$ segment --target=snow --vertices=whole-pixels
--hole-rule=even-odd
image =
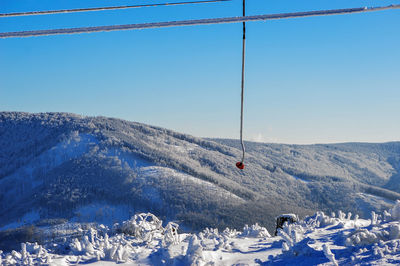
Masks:
[[[391,208],[389,213],[390,213],[392,219],[400,221],[400,201],[397,201],[395,206],[392,208]]]
[[[6,225],[2,227],[0,227],[0,231],[23,226],[27,224],[30,224],[40,219],[40,214],[36,211],[31,211],[23,215],[20,221],[11,223]]]
[[[36,187],[42,183],[34,179],[35,173],[40,172],[45,173],[71,159],[80,157],[85,153],[89,151],[90,147],[98,144],[98,140],[93,136],[89,134],[79,134],[78,132],[74,132],[63,141],[43,153],[31,162],[7,177],[0,180],[0,187],[6,186],[10,183],[18,182],[26,182],[31,179],[31,188]]]
[[[79,207],[75,212],[75,216],[69,221],[74,222],[86,222],[97,221],[102,224],[109,226],[112,226],[115,222],[119,221],[123,221],[129,219],[130,214],[133,210],[126,205],[114,205],[100,202],[96,202]]]
[[[287,224],[278,231],[278,236],[272,238],[266,229],[257,225],[245,226],[242,232],[227,228],[222,232],[208,228],[199,233],[179,233],[179,224],[169,223],[164,227],[162,221],[151,213],[141,213],[120,224],[115,224],[112,229],[103,226],[75,227],[76,232],[81,231],[81,236],[64,237],[62,241],[51,241],[44,245],[33,243],[21,243],[21,251],[14,251],[5,254],[0,251],[1,265],[50,263],[54,265],[68,265],[78,263],[97,265],[113,265],[117,264],[142,265],[253,265],[259,264],[270,265],[393,265],[400,264],[400,222],[399,218],[400,201],[396,201],[396,206],[380,215],[373,213],[370,219],[359,219],[358,215],[346,214],[340,211],[329,216],[320,211],[294,224]]]
[[[292,175],[290,176],[294,178],[294,179],[305,183],[309,183],[311,181],[307,180],[306,180],[294,175]]]
[[[120,149],[112,148],[110,149],[109,149],[106,155],[107,156],[112,156],[118,158],[121,162],[121,164],[126,165],[133,169],[144,167],[152,166],[155,164],[138,156],[127,152],[121,151]]]
[[[276,218],[282,217],[283,218],[288,218],[293,220],[296,221],[298,220],[298,218],[296,214],[284,214],[280,215],[277,217]]]
[[[42,183],[34,179],[35,173],[40,172],[45,173],[71,159],[80,157],[85,153],[89,151],[89,149],[98,143],[98,141],[93,135],[87,134],[79,134],[78,132],[74,132],[63,141],[46,151],[22,168],[16,171],[12,174],[0,180],[0,187],[8,187],[11,182],[15,188],[15,182],[29,183],[31,188],[36,187]]]
[[[6,206],[11,205],[16,198],[22,198],[30,193],[35,188],[42,184],[43,180],[38,179],[37,176],[42,176],[67,161],[81,156],[89,151],[98,144],[98,140],[91,134],[80,134],[76,131],[75,131],[61,142],[41,154],[33,160],[23,167],[19,169],[12,174],[4,178],[0,179],[0,194],[4,199],[0,202],[0,206]],[[22,222],[16,222],[3,226],[0,230],[14,228],[26,224],[22,221],[32,222],[40,219],[39,214],[34,211],[35,215],[27,214],[21,218]]]
[[[198,185],[199,189],[207,191],[207,193],[216,197],[220,197],[223,199],[227,199],[235,201],[239,203],[243,202],[243,199],[232,193],[210,182],[205,181],[179,171],[170,168],[158,166],[140,167],[138,174],[139,179],[142,179],[142,183],[148,183],[152,179],[156,180],[159,179],[173,179],[178,180],[184,184],[186,188],[187,187]],[[149,188],[148,192],[151,197],[156,202],[160,199],[156,191]]]

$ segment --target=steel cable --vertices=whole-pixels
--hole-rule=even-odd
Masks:
[[[0,38],[25,37],[41,36],[85,33],[102,32],[139,29],[160,28],[182,26],[204,25],[228,23],[235,23],[249,21],[261,21],[294,18],[320,16],[337,15],[344,14],[370,12],[394,9],[400,9],[400,5],[389,5],[391,6],[379,7],[374,7],[366,8],[368,7],[343,9],[327,10],[300,12],[277,14],[253,15],[255,16],[218,18],[191,20],[160,22],[144,23],[135,24],[115,25],[101,26],[87,27],[69,28],[45,30],[22,31],[12,32],[0,32]]]
[[[149,7],[164,6],[170,6],[190,4],[195,4],[210,3],[221,2],[232,1],[230,0],[205,0],[203,1],[197,1],[179,2],[163,3],[149,4],[135,5],[119,6],[101,7],[89,8],[67,9],[60,10],[38,11],[23,12],[7,13],[0,13],[0,17],[11,17],[22,16],[43,15],[56,14],[81,12],[96,11],[115,10],[135,8]]]

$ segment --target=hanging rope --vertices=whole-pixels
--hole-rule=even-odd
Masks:
[[[210,3],[230,1],[232,0],[205,0],[204,1],[200,1],[178,2],[165,3],[145,4],[138,5],[116,6],[102,7],[88,8],[68,9],[60,10],[38,11],[25,12],[7,13],[0,13],[0,17],[8,17],[23,16],[42,15],[68,13],[82,12],[95,11],[116,10],[134,8],[150,7],[163,6],[171,6],[180,5],[193,4]]]
[[[236,165],[239,169],[244,170],[245,148],[243,140],[243,123],[244,103],[244,88],[245,60],[245,50],[246,30],[246,25],[244,20],[243,22],[243,28],[242,49],[242,63],[241,84],[241,105],[240,126],[240,139],[242,150],[242,157],[241,161],[236,163]],[[243,17],[245,17],[245,0],[243,0]]]

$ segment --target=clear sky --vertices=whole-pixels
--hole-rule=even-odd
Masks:
[[[241,23],[216,25],[41,37],[0,39],[0,111],[48,112],[52,111],[115,117],[163,127],[201,137],[239,138],[241,47]],[[400,10],[371,13],[247,23],[247,56],[244,137],[249,140],[286,143],[325,143],[355,141],[378,142],[400,140]],[[0,32],[69,27],[106,25],[231,16],[241,15],[241,0],[231,2],[200,5],[150,8],[26,17],[0,18]],[[398,4],[398,1],[324,0],[247,0],[247,14],[251,15],[324,9]],[[162,2],[167,1],[47,0],[0,0],[0,13]]]

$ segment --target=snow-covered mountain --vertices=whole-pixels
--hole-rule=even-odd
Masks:
[[[236,140],[203,139],[152,126],[105,117],[86,117],[63,113],[49,113],[33,114],[13,112],[0,112],[0,228],[1,250],[6,245],[11,248],[11,240],[4,235],[21,234],[20,240],[26,241],[31,236],[17,227],[31,225],[38,227],[68,222],[98,222],[109,226],[130,218],[136,212],[152,212],[165,221],[178,221],[184,230],[201,230],[206,227],[231,228],[242,228],[244,224],[261,224],[270,230],[274,229],[274,217],[282,213],[297,213],[301,218],[318,210],[330,212],[336,210],[357,213],[362,217],[369,217],[371,211],[381,212],[390,207],[400,196],[400,143],[368,144],[353,143],[329,145],[293,145],[246,143],[248,153],[245,171],[239,171],[234,164],[240,156],[239,144]]]

